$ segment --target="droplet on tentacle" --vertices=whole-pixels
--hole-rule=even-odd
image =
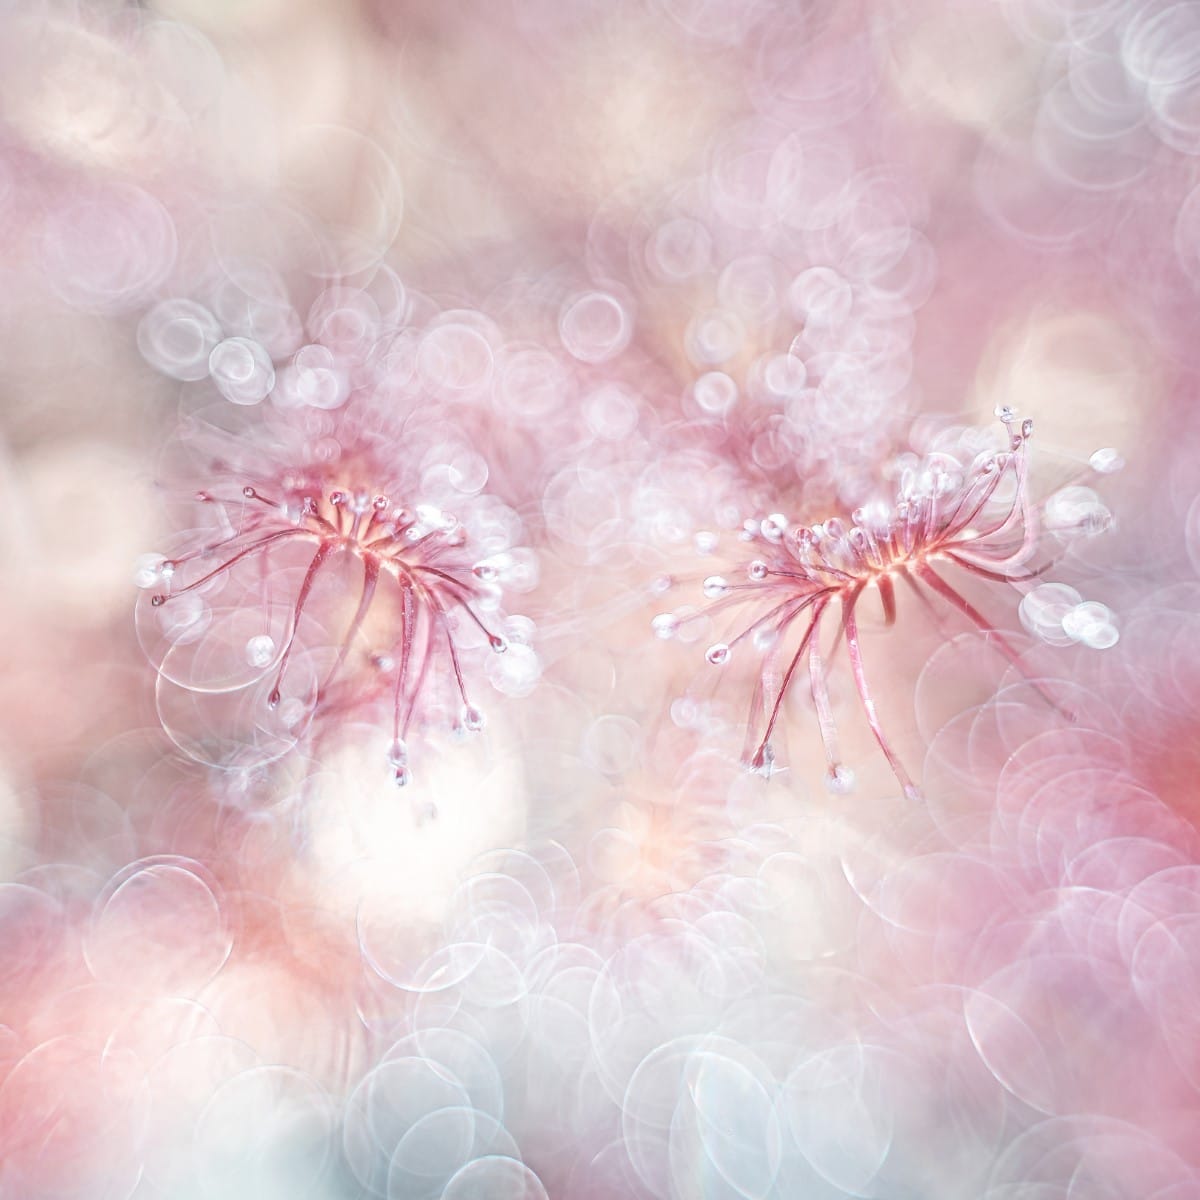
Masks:
[[[827,790],[831,793],[837,795],[846,795],[853,791],[856,781],[854,771],[842,764],[834,764],[827,773],[825,783]]]
[[[760,523],[760,534],[769,541],[778,542],[782,537],[788,526],[788,520],[781,514],[769,514]]]
[[[721,666],[728,662],[731,654],[730,647],[724,643],[715,643],[706,650],[706,661],[715,666]]]
[[[1121,470],[1125,466],[1125,461],[1118,451],[1113,447],[1098,449],[1090,458],[1089,463],[1091,469],[1101,474],[1110,474]]]
[[[769,778],[774,769],[775,753],[769,742],[764,742],[756,751],[750,761],[750,772]]]
[[[670,640],[678,633],[679,623],[678,618],[672,613],[663,613],[655,616],[651,622],[651,627],[656,637],[662,640]]]
[[[247,663],[254,667],[266,668],[275,658],[276,646],[274,639],[267,634],[252,636],[247,640],[245,648],[245,655]]]
[[[167,561],[158,555],[152,553],[140,556],[135,564],[134,579],[135,586],[142,590],[146,590],[163,581],[168,575],[165,569]]]

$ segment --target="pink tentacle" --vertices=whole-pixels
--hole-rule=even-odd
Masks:
[[[274,687],[268,698],[268,703],[272,708],[279,703],[283,678],[299,628],[303,611],[318,573],[325,562],[337,547],[330,543],[321,543],[307,569],[293,608],[292,627],[278,668]]]
[[[857,626],[852,603],[846,609],[843,622],[850,661],[857,691],[872,732],[894,774],[900,783],[906,796],[911,798],[919,795],[919,791],[897,756],[885,734],[879,719],[874,699],[869,686],[859,646]]]
[[[1075,716],[1061,706],[1053,696],[1030,674],[1021,660],[1020,654],[1003,633],[955,589],[925,565],[918,568],[917,573],[920,579],[945,599],[958,611],[973,623],[1042,698],[1053,708],[1068,720],[1074,722]]]

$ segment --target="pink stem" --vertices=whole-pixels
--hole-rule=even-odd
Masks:
[[[470,597],[474,594],[469,586],[448,573],[426,565],[421,565],[410,568],[413,573],[431,574],[456,589],[455,599],[460,607],[465,611],[473,622],[490,640],[496,637],[494,633],[475,612],[464,596]],[[445,619],[445,612],[439,604],[439,610]]]
[[[376,556],[368,556],[364,561],[364,576],[362,589],[358,605],[334,663],[321,686],[318,697],[323,695],[344,663],[353,643],[361,628],[372,603],[380,571],[380,564]]]
[[[974,507],[966,518],[960,515],[970,500],[979,480],[977,479],[966,492],[945,524],[946,529],[965,530],[976,518],[993,495],[1006,468],[1000,468],[983,477],[984,485]]]
[[[840,756],[836,724],[832,711],[818,641],[815,637],[810,645],[809,664],[811,691],[822,742],[830,771],[835,773],[840,764]]]
[[[1061,561],[1062,555],[1057,556],[1038,568],[1013,575],[997,572],[984,565],[973,556],[957,550],[945,550],[946,556],[956,563],[974,574],[994,582],[1017,584],[1034,580],[1042,576]]]
[[[162,602],[202,586],[250,555],[259,551],[274,542],[291,537],[312,537],[308,531],[293,529],[289,529],[264,536],[200,578],[187,585],[164,596]]]
[[[430,599],[440,625],[445,635],[453,670],[456,678],[458,689],[464,705],[469,705],[464,679],[458,654],[444,608],[435,596],[431,595]]]
[[[401,702],[409,669],[414,637],[415,606],[412,585],[408,579],[400,577],[397,581],[401,591],[401,620],[402,624],[401,641],[401,654],[394,693],[393,726],[394,741],[401,738],[401,724],[400,720]]]
[[[728,643],[730,647],[736,646],[760,627],[780,614],[786,612],[786,616],[779,622],[779,629],[786,628],[805,608],[819,600],[823,596],[828,594],[828,588],[798,600],[793,596],[775,606],[745,629]]]
[[[432,622],[427,620],[425,624],[425,635],[417,675],[409,689],[405,714],[401,727],[400,737],[407,738],[409,726],[414,715],[416,703],[424,687],[431,663],[433,635]]]
[[[956,590],[939,577],[927,566],[921,566],[916,569],[920,578],[974,624],[987,639],[991,640],[999,651],[1040,696],[1053,708],[1072,723],[1076,718],[1058,703],[1037,680],[1032,677],[1022,662],[1019,653],[1004,634]]]
[[[274,687],[268,698],[268,703],[272,708],[279,703],[283,678],[298,631],[303,611],[319,570],[336,547],[332,544],[327,542],[320,545],[306,571],[293,610],[292,627],[280,663]]]
[[[869,687],[859,646],[857,627],[851,598],[845,611],[843,623],[850,660],[857,690],[870,727],[894,774],[901,784],[906,796],[912,797],[918,794],[918,790],[904,768],[885,735],[878,717],[875,703]]]
[[[759,742],[760,753],[769,741],[779,717],[782,705],[788,691],[797,666],[817,630],[824,605],[816,606],[797,649],[789,662],[778,690],[763,734]]]

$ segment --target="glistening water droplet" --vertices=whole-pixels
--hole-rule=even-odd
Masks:
[[[671,640],[678,631],[679,623],[677,617],[671,613],[663,613],[655,616],[651,622],[651,627],[656,637],[662,640]]]
[[[825,782],[826,790],[835,795],[846,795],[853,791],[856,781],[854,772],[843,764],[836,764],[827,771]]]
[[[246,662],[253,667],[267,667],[274,660],[276,649],[276,644],[273,638],[264,634],[252,637],[247,640],[245,651]]]

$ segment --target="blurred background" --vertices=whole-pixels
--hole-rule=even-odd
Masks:
[[[1200,806],[1200,466],[1194,388],[1200,368],[1200,3],[1139,0],[447,0],[0,1],[0,1195],[16,1198],[775,1198],[1177,1200],[1199,1197]],[[704,650],[729,628],[706,614],[705,577],[745,572],[744,522],[776,513],[808,525],[895,500],[906,473],[943,454],[964,484],[977,451],[1002,449],[1001,406],[1033,419],[1029,488],[1042,508],[1046,590],[972,578],[959,582],[1015,649],[1016,666],[952,607],[927,608],[902,590],[896,626],[864,599],[862,648],[883,724],[922,793],[906,797],[879,750],[828,624],[830,703],[854,787],[832,791],[808,681],[786,695],[769,779],[742,767],[763,647],[713,670]],[[455,517],[489,555],[473,572],[509,650],[493,656],[465,618],[448,626],[485,727],[461,719],[450,657],[433,655],[411,735],[412,784],[395,786],[382,601],[347,645],[339,692],[295,722],[261,703],[292,608],[276,611],[267,647],[220,623],[255,609],[231,571],[201,625],[150,611],[164,557],[218,544],[214,567],[238,553],[242,487],[297,487],[382,489]],[[294,686],[328,668],[362,592],[360,576],[328,570],[301,624]],[[293,606],[303,567],[266,556]],[[215,682],[231,645],[242,675]]]

